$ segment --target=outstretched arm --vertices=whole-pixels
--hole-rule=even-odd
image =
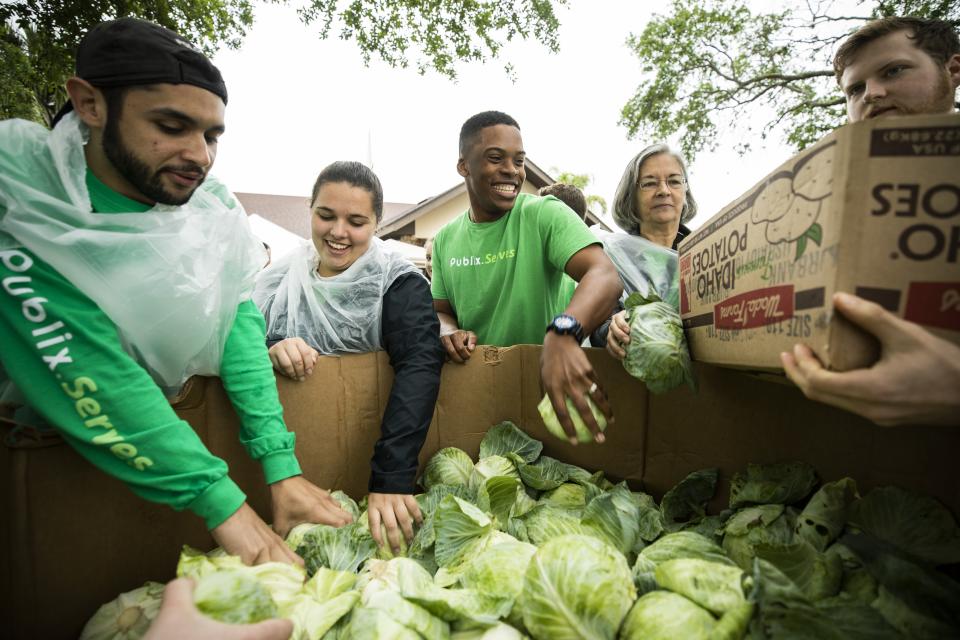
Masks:
[[[549,397],[559,420],[572,443],[576,442],[574,426],[566,408],[565,397],[569,397],[598,442],[603,442],[604,438],[586,400],[588,393],[605,415],[608,423],[613,423],[613,414],[598,378],[579,343],[574,337],[549,332],[545,335],[541,363],[541,381],[545,392]],[[615,268],[598,243],[578,250],[568,261],[565,272],[580,283],[564,313],[577,319],[582,325],[584,334],[588,334],[609,317],[622,291],[622,284]]]
[[[371,462],[371,476],[369,486],[368,515],[371,534],[379,546],[388,542],[396,554],[401,548],[401,536],[411,543],[414,533],[414,523],[422,522],[422,515],[414,496],[419,454],[425,440],[433,415],[439,390],[444,353],[437,336],[439,326],[427,282],[417,274],[407,274],[397,279],[386,292],[383,302],[382,331],[384,348],[389,355],[394,378],[382,421],[382,434],[375,446]]]
[[[798,344],[791,353],[781,353],[781,360],[788,376],[809,398],[854,412],[884,426],[908,424],[960,425],[960,347],[936,336],[917,325],[893,315],[876,304],[848,294],[838,293],[833,296],[834,307],[849,320],[876,336],[881,344],[881,358],[872,367],[839,373],[826,370],[808,347]]]

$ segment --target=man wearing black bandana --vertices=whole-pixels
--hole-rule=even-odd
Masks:
[[[35,124],[14,120],[0,122],[0,332],[4,337],[0,362],[27,402],[86,459],[148,500],[191,511],[204,519],[218,545],[250,564],[268,561],[302,562],[279,537],[301,521],[343,525],[352,519],[329,494],[304,479],[294,453],[294,435],[286,429],[265,344],[263,319],[250,297],[254,276],[267,259],[262,247],[251,234],[241,207],[224,186],[209,175],[224,125],[227,90],[219,72],[207,58],[176,33],[142,20],[126,18],[97,25],[82,39],[77,54],[77,75],[66,82],[70,100],[49,132]],[[273,498],[273,531],[247,504],[243,491],[228,477],[226,464],[208,451],[192,429],[175,414],[166,398],[194,374],[219,375],[241,422],[240,438],[251,457],[260,461]]]

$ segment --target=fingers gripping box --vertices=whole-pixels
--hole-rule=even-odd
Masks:
[[[852,292],[957,343],[960,338],[960,114],[875,120],[843,126],[794,157],[686,238],[680,245],[681,313],[694,360],[717,364],[758,369],[780,369],[779,354],[800,341],[810,346],[829,369],[846,370],[870,365],[879,356],[877,341],[833,312],[831,297],[837,291]]]

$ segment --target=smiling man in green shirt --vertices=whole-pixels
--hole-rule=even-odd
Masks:
[[[622,292],[619,276],[597,240],[571,209],[555,198],[520,193],[526,176],[525,153],[518,123],[504,112],[488,111],[471,116],[461,127],[457,170],[464,180],[471,208],[444,226],[434,237],[432,295],[441,325],[441,340],[452,362],[467,361],[477,343],[493,345],[542,344],[540,381],[572,443],[576,444],[573,424],[564,400],[569,397],[599,443],[604,439],[585,398],[589,395],[612,423],[613,416],[600,382],[581,346],[582,339],[607,318]],[[567,276],[580,284],[571,297]]]
[[[193,512],[203,518],[218,545],[247,562],[299,561],[279,537],[299,522],[347,523],[351,517],[325,492],[303,478],[294,453],[294,435],[286,429],[265,344],[263,318],[250,299],[253,277],[267,258],[246,224],[245,215],[229,191],[209,175],[223,127],[227,93],[219,72],[207,58],[177,34],[149,22],[128,18],[100,24],[84,36],[77,53],[77,76],[66,82],[70,100],[52,131],[24,121],[0,121],[0,333],[5,337],[0,362],[26,399],[81,455],[146,499]],[[227,465],[208,451],[191,428],[174,413],[163,391],[173,392],[192,374],[219,375],[241,422],[240,439],[250,455],[260,461],[272,494],[274,531],[246,504],[245,495],[227,474]]]

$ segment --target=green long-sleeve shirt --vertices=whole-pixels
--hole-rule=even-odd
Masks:
[[[246,496],[227,474],[227,465],[208,451],[191,427],[177,416],[149,374],[122,349],[117,329],[98,306],[49,265],[25,248],[0,251],[0,335],[4,336],[0,359],[8,374],[35,410],[51,423],[78,452],[103,471],[125,482],[138,496],[179,509],[189,509],[204,519],[208,528],[216,527],[240,507]],[[240,439],[250,455],[261,462],[267,484],[301,473],[294,451],[294,434],[286,430],[265,343],[263,318],[251,300],[240,304],[224,348],[220,376],[241,422]],[[149,207],[113,192],[88,172],[87,183],[95,212],[147,211]]]

